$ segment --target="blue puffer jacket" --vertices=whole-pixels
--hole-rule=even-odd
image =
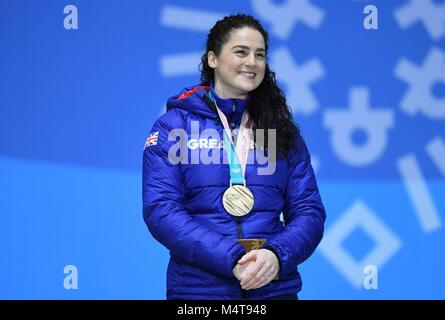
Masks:
[[[275,296],[298,293],[302,285],[297,266],[311,255],[322,238],[325,214],[306,146],[302,138],[298,137],[297,148],[292,149],[286,159],[277,160],[275,172],[270,175],[258,175],[258,163],[248,164],[246,170],[246,183],[256,199],[252,212],[240,218],[232,216],[225,211],[222,204],[222,197],[229,184],[230,177],[228,164],[222,160],[226,153],[220,143],[207,139],[196,140],[191,136],[192,128],[199,124],[199,132],[212,127],[220,133],[217,141],[223,140],[223,129],[216,112],[210,105],[207,98],[208,87],[198,86],[186,89],[168,100],[167,112],[157,120],[144,150],[143,167],[143,216],[151,234],[171,252],[167,275],[167,299],[266,299]],[[279,278],[261,288],[247,291],[241,289],[239,282],[231,271],[245,251],[236,238],[263,238],[268,239],[264,247],[274,252],[280,261]],[[185,130],[188,142],[185,149],[189,159],[173,165],[169,160],[169,151],[177,142],[168,140],[169,131],[178,128]],[[247,101],[237,99],[222,99],[216,96],[218,106],[238,128]],[[221,158],[220,164],[193,164],[191,157],[192,152],[217,152]],[[284,223],[279,218],[283,212]]]

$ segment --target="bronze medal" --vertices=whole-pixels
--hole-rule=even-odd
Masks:
[[[234,216],[243,216],[248,214],[252,209],[254,205],[254,198],[252,192],[248,188],[243,185],[231,185],[225,192],[223,196],[223,205],[226,211],[230,214]]]

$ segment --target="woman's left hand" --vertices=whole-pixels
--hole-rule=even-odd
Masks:
[[[245,267],[240,275],[242,288],[246,290],[256,289],[266,285],[276,277],[279,271],[279,263],[275,254],[271,251],[267,249],[260,249],[258,250],[252,250],[241,258],[238,262],[238,264]]]

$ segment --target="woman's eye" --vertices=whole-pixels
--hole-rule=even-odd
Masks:
[[[260,53],[256,55],[258,56],[257,57],[261,58],[265,58],[265,55],[261,53]]]
[[[244,51],[237,51],[236,54],[245,55],[246,55],[246,52]]]

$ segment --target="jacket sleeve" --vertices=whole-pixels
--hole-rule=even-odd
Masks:
[[[172,164],[168,157],[169,150],[177,141],[167,141],[171,126],[161,117],[154,125],[152,132],[159,132],[157,144],[145,147],[143,155],[143,216],[146,224],[153,237],[168,249],[172,255],[180,258],[188,263],[208,270],[215,273],[219,273],[229,277],[234,277],[232,271],[239,258],[245,253],[243,247],[233,239],[228,238],[199,223],[187,212],[182,173],[180,164]]]
[[[266,243],[263,247],[272,251],[276,254],[280,264],[280,270],[278,275],[280,278],[285,277],[295,270],[296,266],[306,260],[314,251],[322,238],[324,229],[324,223],[326,216],[324,207],[322,203],[313,169],[311,165],[310,156],[302,137],[298,137],[297,147],[290,150],[288,157],[288,177],[287,187],[285,193],[285,207],[283,212],[285,227],[281,233],[270,239]]]

